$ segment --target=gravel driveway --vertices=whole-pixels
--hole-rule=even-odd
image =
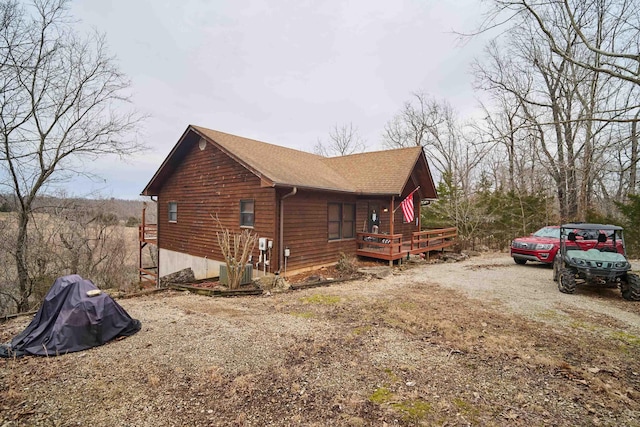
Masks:
[[[548,310],[555,309],[560,310],[565,307],[607,315],[623,322],[636,331],[640,330],[640,302],[623,301],[619,290],[584,287],[578,287],[576,293],[572,295],[563,294],[558,291],[557,284],[552,279],[552,270],[550,266],[533,263],[522,265],[515,264],[510,256],[502,254],[486,254],[480,257],[475,257],[460,263],[451,263],[437,264],[414,270],[407,277],[414,281],[428,281],[448,288],[462,291],[471,297],[486,300],[495,300],[517,313],[543,320],[549,319]],[[632,266],[636,272],[640,272],[640,261],[634,259]]]

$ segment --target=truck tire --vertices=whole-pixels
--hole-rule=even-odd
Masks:
[[[560,292],[570,294],[574,294],[576,287],[576,282],[575,277],[572,271],[568,269],[564,268],[560,270],[558,284],[558,288]]]
[[[621,283],[621,290],[623,298],[630,301],[640,301],[640,278],[638,275],[629,273],[631,274],[627,274],[626,283]]]
[[[514,257],[514,262],[519,265],[523,265],[526,264],[527,260],[526,259],[518,258]]]

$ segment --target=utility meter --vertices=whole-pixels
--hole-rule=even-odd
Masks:
[[[258,249],[261,251],[266,251],[267,249],[267,238],[259,238],[258,245]]]

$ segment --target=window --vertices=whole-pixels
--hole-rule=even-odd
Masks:
[[[333,240],[353,238],[355,237],[355,204],[328,203],[328,239]]]
[[[254,200],[240,200],[240,227],[254,227]]]
[[[329,203],[328,206],[328,239],[332,240],[341,239],[341,204]]]
[[[342,227],[342,238],[355,238],[355,204],[343,204]]]
[[[177,202],[169,202],[168,205],[168,221],[171,222],[177,222]]]

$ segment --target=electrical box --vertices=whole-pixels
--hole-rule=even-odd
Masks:
[[[266,251],[267,249],[267,239],[265,238],[259,238],[258,243],[258,249],[261,251]]]
[[[272,249],[273,245],[273,241],[271,240],[269,240],[267,245],[269,249]]]
[[[289,248],[285,248],[284,252],[284,256],[287,257],[291,256],[290,255],[290,250]]]

